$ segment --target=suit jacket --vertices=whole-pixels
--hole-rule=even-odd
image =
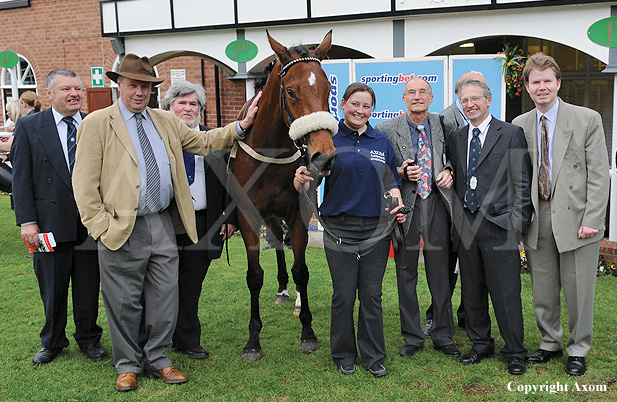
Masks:
[[[209,260],[213,260],[219,258],[221,254],[223,243],[220,233],[221,224],[228,223],[237,226],[236,212],[235,208],[229,213],[225,213],[226,208],[231,199],[226,190],[225,183],[221,181],[227,178],[225,152],[219,150],[213,154],[205,157],[205,170],[206,192],[207,207],[206,208],[206,223],[204,228],[197,227],[200,244],[204,243],[203,248],[198,245],[198,249],[202,250],[206,250]],[[182,234],[177,237],[178,246],[189,246],[193,243],[186,234]],[[199,125],[200,131],[211,131],[210,127]],[[184,154],[185,167],[187,163],[187,158],[194,158],[194,155],[188,154]],[[207,239],[203,240],[204,235]]]
[[[532,169],[524,134],[521,128],[492,117],[490,124],[481,152],[476,170],[477,184],[476,190],[481,212],[486,219],[504,229],[525,233],[528,229],[532,214],[531,193],[531,175]],[[455,173],[454,184],[457,202],[454,203],[453,222],[455,228],[460,228],[464,217],[464,203],[467,184],[467,157],[469,124],[450,135],[447,142],[447,152]],[[454,243],[456,248],[460,238],[457,230],[454,232]]]
[[[467,124],[461,113],[457,107],[455,102],[449,106],[442,111],[439,115],[441,120],[446,138],[453,132]]]
[[[83,242],[87,236],[87,232],[81,222],[73,193],[71,178],[51,108],[45,111],[22,117],[17,121],[11,150],[13,170],[13,192],[17,225],[29,222],[37,222],[41,233],[53,232],[56,242]],[[87,114],[81,112],[82,118]]]
[[[378,124],[374,127],[387,135],[394,148],[397,160],[397,165],[401,166],[406,159],[416,160],[413,148],[410,129],[406,113],[385,121]],[[445,138],[440,121],[439,116],[433,113],[429,113],[428,118],[431,134],[432,170],[433,179],[447,167],[452,167],[445,156]],[[404,180],[401,190],[404,206],[414,207],[417,193],[417,183]],[[452,206],[454,195],[453,188],[447,189],[436,186],[432,186],[432,190],[440,193],[451,215],[452,212]],[[411,221],[411,214],[403,225],[405,234],[409,229]]]
[[[559,253],[575,250],[584,245],[598,241],[603,237],[604,221],[609,191],[609,172],[608,155],[601,118],[598,113],[590,109],[569,104],[560,99],[555,129],[552,155],[553,161],[550,203],[552,212],[552,228]],[[533,167],[533,176],[531,192],[533,206],[537,212],[539,199],[538,186],[538,151],[536,109],[514,119],[513,123],[523,127],[529,148]],[[526,246],[536,250],[538,237],[538,220],[534,219],[524,240]],[[577,239],[577,231],[581,225],[599,229],[599,233],[589,239]]]
[[[137,214],[140,178],[138,163],[134,147],[117,103],[109,107],[91,113],[80,125],[78,130],[76,159],[73,176],[75,198],[84,224],[94,239],[100,238],[104,245],[112,250],[118,250],[126,241],[132,232]],[[197,242],[194,211],[189,186],[184,167],[183,152],[205,155],[230,146],[238,139],[234,122],[223,128],[213,129],[206,135],[202,132],[190,129],[170,112],[147,108],[147,112],[165,145],[170,164],[174,194],[171,211],[176,233],[186,232],[193,242]]]

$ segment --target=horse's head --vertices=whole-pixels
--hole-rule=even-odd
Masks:
[[[329,112],[328,99],[331,87],[330,83],[320,64],[331,46],[331,30],[324,38],[321,44],[314,50],[310,50],[301,45],[292,47],[288,49],[276,41],[268,34],[268,40],[279,61],[273,70],[280,78],[281,97],[281,116],[284,122],[290,127],[289,134],[294,143],[304,152],[307,164],[313,174],[328,175],[336,158],[336,151],[331,138],[338,130],[337,122]]]

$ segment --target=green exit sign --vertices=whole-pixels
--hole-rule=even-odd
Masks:
[[[588,36],[590,40],[599,45],[607,47],[617,47],[617,17],[612,17],[600,20],[591,25],[588,30]]]
[[[246,62],[251,60],[257,56],[258,50],[257,45],[251,41],[245,40],[236,40],[227,45],[225,52],[228,58],[236,62]]]

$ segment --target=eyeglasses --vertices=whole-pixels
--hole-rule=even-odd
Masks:
[[[412,89],[410,89],[404,94],[412,97],[416,95],[416,90]],[[425,89],[420,89],[418,92],[420,96],[424,96],[428,94],[428,91]]]
[[[469,103],[473,103],[474,104],[478,102],[481,98],[485,97],[486,96],[474,96],[476,97],[467,98],[460,100],[461,105],[465,106]]]

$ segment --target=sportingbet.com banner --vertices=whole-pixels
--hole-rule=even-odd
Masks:
[[[434,97],[433,101],[429,108],[430,112],[439,113],[454,100],[453,88],[455,83],[462,74],[471,71],[478,71],[483,73],[493,93],[493,100],[490,110],[491,114],[502,121],[505,114],[504,87],[500,67],[502,63],[498,60],[494,60],[492,55],[472,56],[430,57],[419,59],[406,59],[386,61],[366,60],[342,60],[324,61],[322,65],[332,87],[329,99],[330,111],[338,120],[344,116],[343,112],[340,108],[343,93],[350,82],[363,82],[369,85],[375,92],[377,101],[370,122],[373,126],[382,121],[389,119],[407,111],[402,99],[404,83],[412,77],[421,77],[427,80],[431,85]]]

